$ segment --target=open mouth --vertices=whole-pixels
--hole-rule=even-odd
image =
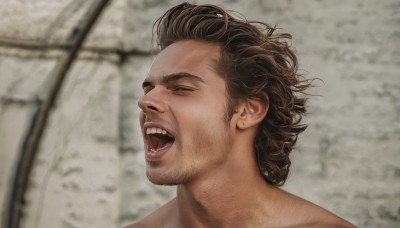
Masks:
[[[147,138],[147,150],[150,152],[154,153],[158,153],[167,149],[172,145],[175,140],[175,138],[165,130],[160,128],[156,128],[152,127],[154,128],[147,128],[146,132]]]

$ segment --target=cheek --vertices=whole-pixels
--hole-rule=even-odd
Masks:
[[[224,123],[219,116],[212,116],[208,118],[206,122],[198,123],[197,128],[192,130],[191,135],[187,144],[190,151],[193,151],[192,157],[191,161],[199,167],[213,167],[221,165],[226,160],[226,156],[228,155],[232,145],[230,136],[229,131],[225,131],[226,127],[223,125]]]
[[[226,124],[224,120],[225,112],[223,105],[220,105],[212,107],[211,105],[197,105],[196,107],[192,107],[185,110],[180,119],[179,124],[182,126],[179,128],[183,130],[185,140],[190,140],[190,144],[196,145],[201,147],[210,149],[210,147],[213,147],[220,142],[225,141],[224,138],[228,132]]]
[[[220,102],[220,103],[209,101],[211,102],[202,102],[190,102],[189,105],[180,103],[179,107],[180,111],[175,114],[177,114],[176,118],[179,123],[186,127],[188,126],[193,127],[204,127],[204,124],[206,127],[211,126],[215,127],[224,123],[226,113],[224,103]],[[191,129],[194,130],[196,129]]]
[[[227,127],[225,122],[226,108],[226,102],[225,97],[217,96],[213,97],[204,95],[201,99],[195,100],[189,99],[186,101],[179,100],[181,101],[174,103],[170,103],[173,114],[178,127],[177,130],[181,130],[184,138],[190,135],[190,138],[195,137],[194,134],[198,135],[201,134],[213,135],[215,136],[218,131],[218,134],[223,134]],[[201,140],[194,138],[190,140],[196,141],[194,140]]]

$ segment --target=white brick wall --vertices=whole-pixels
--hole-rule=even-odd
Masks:
[[[318,77],[324,80],[312,92],[319,95],[310,98],[308,118],[309,129],[300,137],[298,147],[292,154],[293,166],[289,179],[284,188],[327,208],[361,227],[399,227],[400,220],[400,0],[309,1],[267,1],[251,0],[247,1],[219,0],[211,1],[229,9],[238,10],[250,19],[262,20],[278,26],[294,36],[293,45],[298,53],[301,71],[309,77]],[[24,227],[117,227],[142,217],[174,195],[174,189],[150,185],[145,176],[141,137],[137,119],[137,98],[141,96],[140,84],[152,60],[150,33],[154,20],[172,5],[180,1],[160,1],[116,0],[105,12],[85,45],[86,47],[120,49],[132,53],[120,63],[117,52],[100,53],[88,50],[74,66],[51,118],[36,161],[29,187]],[[37,51],[3,46],[0,50],[0,204],[4,203],[8,182],[29,115],[33,98],[45,78],[53,68],[60,50]],[[51,24],[72,1],[19,1],[0,2],[0,39],[34,43],[42,40]],[[51,44],[61,44],[88,4],[83,2],[81,7],[61,20],[47,39]]]

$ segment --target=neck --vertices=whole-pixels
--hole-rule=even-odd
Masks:
[[[230,151],[229,160],[223,165],[212,170],[207,170],[207,174],[188,183],[177,186],[177,200],[179,213],[181,222],[184,227],[240,227],[240,224],[252,220],[254,223],[261,212],[264,218],[268,214],[265,205],[273,201],[274,195],[276,188],[269,186],[263,179],[259,171],[255,160],[251,152],[247,150]],[[250,156],[244,157],[242,153],[248,153]],[[253,145],[248,145],[251,150]],[[259,202],[264,202],[262,206]],[[240,148],[244,150],[249,148]]]

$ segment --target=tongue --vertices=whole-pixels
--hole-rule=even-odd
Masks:
[[[152,136],[151,150],[155,152],[163,148],[164,148],[173,142],[173,139],[165,135],[152,135],[151,138]]]

